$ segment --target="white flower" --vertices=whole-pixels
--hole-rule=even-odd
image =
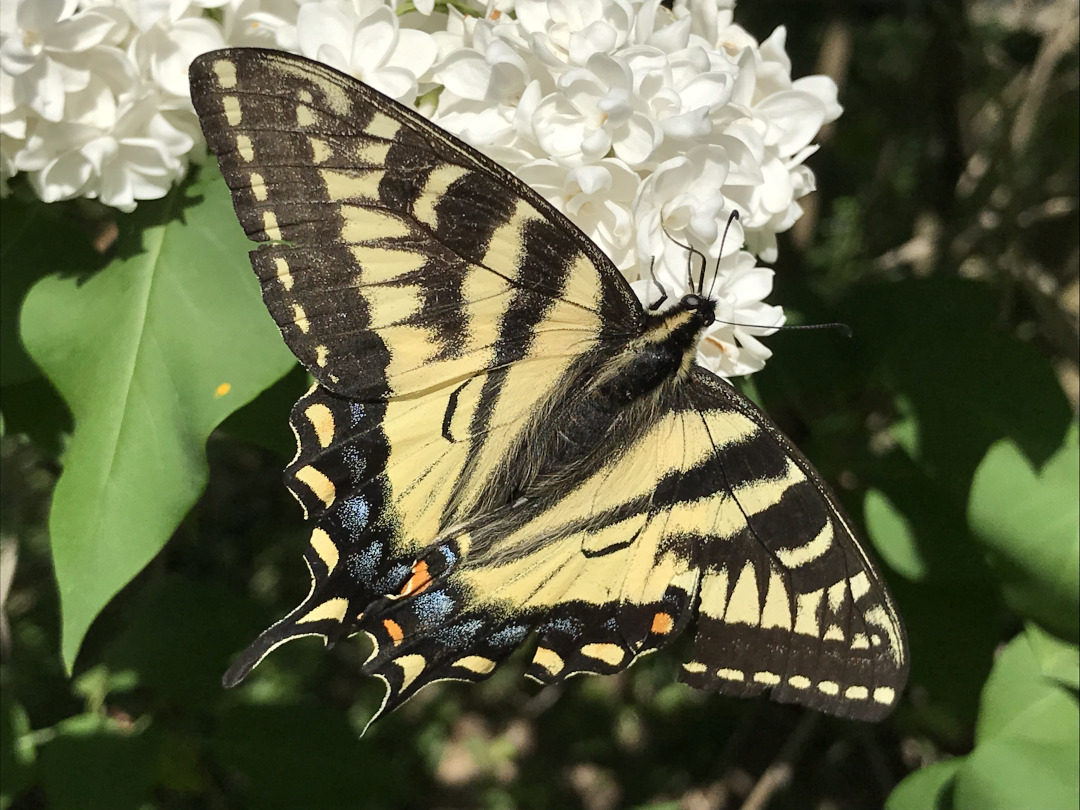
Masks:
[[[697,287],[711,274],[726,319],[744,326],[715,325],[703,345],[703,362],[726,376],[759,368],[769,353],[757,339],[783,320],[783,312],[760,301],[771,288],[771,271],[757,266],[754,256],[775,259],[777,233],[790,227],[801,213],[797,200],[814,189],[813,175],[803,164],[821,127],[841,114],[833,81],[819,76],[793,81],[782,27],[761,45],[733,21],[731,0],[677,0],[671,13],[656,0],[518,0],[515,18],[471,19],[450,14],[447,32],[439,40],[439,60],[431,75],[445,87],[432,118],[510,168],[571,217],[608,252],[644,296],[658,281],[672,298]],[[604,200],[612,162],[639,179],[634,200]],[[741,215],[722,235],[731,212]]]
[[[28,106],[15,99],[14,88],[15,78],[6,72],[0,69],[0,135],[6,136],[9,140],[8,146],[2,153],[6,159],[10,159],[15,141],[21,141],[26,137],[27,115],[31,114]]]
[[[557,70],[574,65],[584,66],[594,54],[608,54],[625,45],[630,35],[634,13],[631,4],[622,0],[518,0],[514,7],[521,29],[528,39],[530,46],[544,63]]]
[[[635,76],[634,84],[652,116],[662,129],[664,138],[698,142],[707,141],[714,128],[713,116],[729,102],[735,84],[736,65],[724,55],[714,59],[700,47],[682,48],[670,53],[650,45],[642,45],[629,49],[624,55]],[[682,145],[670,142],[666,151],[680,153]]]
[[[771,352],[753,336],[770,334],[783,320],[783,309],[762,304],[762,300],[771,290],[772,271],[756,265],[753,254],[738,249],[744,237],[739,220],[730,218],[730,209],[722,193],[731,164],[722,146],[706,145],[693,148],[686,156],[665,161],[643,184],[634,206],[639,255],[649,257],[648,271],[640,267],[641,278],[632,285],[646,305],[664,297],[677,299],[687,292],[703,292],[717,301],[716,322],[708,329],[698,351],[698,361],[724,377],[747,374],[760,369]]]
[[[189,98],[188,68],[192,60],[199,54],[224,47],[225,43],[219,27],[209,19],[189,17],[167,23],[161,20],[137,36],[130,47],[130,52],[143,75],[147,75],[153,84],[168,94],[180,98]]]
[[[418,79],[426,73],[434,62],[437,52],[434,39],[422,31],[400,28],[398,18],[391,8],[378,0],[322,0],[301,6],[297,23],[297,35],[300,53],[351,74],[383,93],[411,105],[417,96]]]
[[[673,7],[674,17],[690,20],[692,34],[703,39],[709,44],[714,46],[727,47],[732,53],[748,46],[756,46],[756,42],[743,29],[733,26],[732,22],[735,0],[675,0]],[[744,35],[741,41],[735,41],[731,34]]]
[[[731,106],[749,113],[740,120],[733,121],[729,132],[739,138],[757,157],[762,177],[760,181],[734,184],[725,191],[740,211],[749,249],[769,262],[776,258],[776,234],[788,229],[802,213],[797,200],[814,189],[813,175],[801,164],[816,148],[809,145],[823,124],[833,121],[841,114],[835,83],[826,76],[812,76],[792,81],[790,61],[784,49],[786,30],[781,26],[759,46],[751,36],[731,21],[731,11],[721,11],[711,18],[712,29],[694,28],[710,41],[738,54],[739,74],[731,100]],[[686,3],[676,5],[676,13],[685,13]],[[696,10],[701,3],[692,3]]]
[[[536,110],[534,127],[539,145],[545,153],[568,166],[596,162],[612,151],[622,160],[632,165],[644,163],[663,138],[660,124],[648,112],[643,100],[634,92],[633,75],[625,61],[599,52],[589,58],[586,67],[571,69],[559,79],[559,91],[544,98]]]
[[[454,37],[455,47],[447,53],[443,54],[434,75],[437,81],[444,86],[445,90],[461,99],[483,102],[490,104],[518,100],[528,83],[534,68],[530,66],[528,54],[524,52],[525,44],[515,26],[508,21],[500,24],[485,20],[471,20],[472,47],[461,47],[461,35]],[[445,48],[448,40],[444,38],[441,42]]]
[[[161,198],[182,175],[187,163],[179,156],[185,156],[194,145],[194,139],[177,127],[160,110],[160,103],[151,97],[144,97],[123,111],[111,132],[85,145],[81,151],[92,164],[101,180],[94,194],[121,210],[133,210],[138,200]]]
[[[554,80],[537,62],[516,23],[506,14],[495,20],[463,17],[452,10],[446,34],[438,39],[440,60],[432,72],[433,79],[444,87],[431,117],[436,123],[461,137],[507,168],[513,169],[545,155],[536,142],[533,114],[543,94],[554,89]]]
[[[296,25],[300,6],[297,0],[230,0],[222,9],[222,34],[226,42],[232,47],[266,47],[294,51],[298,50],[296,39]]]
[[[97,198],[124,211],[134,210],[137,200],[160,198],[181,177],[186,166],[185,157],[195,144],[194,139],[177,128],[161,110],[161,100],[153,95],[147,95],[135,102],[131,96],[116,114],[114,123],[105,132],[87,124],[42,122],[29,139],[19,156],[19,168],[30,172],[30,181],[42,199],[48,202],[79,196]]]
[[[411,4],[415,11],[424,16],[430,16],[434,13],[435,0],[412,0]],[[392,2],[395,12],[400,13],[400,7],[404,4],[405,0],[392,0]]]
[[[631,208],[641,182],[639,175],[617,158],[607,158],[594,165],[578,167],[567,172],[563,167],[551,160],[539,160],[528,163],[516,170],[515,174],[552,203],[590,236],[620,270],[630,270],[636,263],[633,222]]]
[[[638,252],[652,265],[652,273],[667,287],[679,292],[694,286],[687,273],[689,258],[683,245],[688,245],[706,255],[721,248],[721,233],[730,213],[722,190],[729,171],[729,161],[724,148],[714,145],[702,145],[692,149],[684,156],[665,161],[644,181],[634,205]],[[736,251],[743,240],[740,222],[734,221],[722,246],[730,253]]]
[[[161,196],[183,173],[200,134],[187,98],[187,66],[196,54],[228,44],[282,47],[336,67],[409,105],[420,99],[422,112],[517,174],[580,226],[633,282],[645,300],[661,285],[672,299],[707,283],[717,295],[719,320],[702,344],[702,361],[725,376],[757,369],[769,355],[758,339],[783,320],[782,311],[762,303],[773,278],[754,258],[775,259],[776,237],[800,216],[799,199],[814,189],[814,175],[805,165],[821,127],[841,115],[834,82],[820,75],[793,80],[782,26],[761,44],[734,22],[733,0],[677,0],[670,11],[655,0],[488,0],[483,17],[463,15],[453,4],[399,0],[16,0],[0,7],[0,185],[15,172],[24,171],[44,200],[88,195],[129,211],[138,200]]]
[[[762,301],[772,290],[773,270],[758,265],[753,255],[746,251],[739,251],[734,255],[721,258],[714,269],[716,286],[705,286],[716,302],[716,322],[708,328],[699,348],[698,358],[707,368],[724,377],[740,376],[753,373],[761,369],[772,353],[757,337],[771,335],[786,321],[782,308],[766,304]],[[709,274],[706,274],[706,285],[710,284]]]
[[[84,90],[91,81],[91,69],[83,57],[86,52],[117,36],[118,17],[107,9],[77,10],[77,0],[21,0],[14,9],[13,30],[0,31],[0,69],[12,79],[9,91],[15,104],[24,104],[46,121],[57,122],[63,119],[68,95]]]
[[[184,0],[139,3],[92,0],[85,7],[49,1],[22,0],[12,18],[8,16],[0,50],[0,99],[3,172],[25,171],[38,195],[47,202],[84,195],[129,212],[140,199],[160,198],[185,174],[189,155],[197,142],[198,125],[188,99],[187,66],[196,54],[224,44],[218,25],[201,17],[203,6],[215,4],[215,0],[192,4]]]

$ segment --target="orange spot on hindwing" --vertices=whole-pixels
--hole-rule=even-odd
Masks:
[[[413,565],[412,574],[400,592],[399,596],[406,596],[419,593],[425,590],[432,582],[427,563],[422,560]]]
[[[400,625],[391,619],[383,619],[383,625],[385,630],[395,645],[399,644],[402,640],[404,635]]]
[[[671,632],[674,626],[673,618],[667,613],[663,612],[659,612],[654,615],[650,631],[655,634],[662,635],[666,635]]]

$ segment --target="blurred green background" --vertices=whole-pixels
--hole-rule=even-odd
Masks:
[[[208,469],[182,445],[155,449],[165,466],[190,468],[186,492],[165,491],[153,503],[125,493],[78,492],[99,503],[106,553],[50,546],[49,530],[73,517],[49,511],[59,472],[105,439],[76,433],[120,384],[83,358],[57,348],[61,333],[92,348],[114,339],[122,301],[152,239],[213,232],[230,208],[219,181],[207,170],[170,199],[109,223],[84,205],[38,205],[17,192],[2,202],[0,585],[2,616],[0,808],[539,808],[720,810],[724,808],[1065,808],[1078,806],[1078,484],[1078,185],[1080,122],[1076,0],[874,0],[804,3],[746,0],[736,19],[761,40],[782,23],[796,76],[825,71],[838,80],[845,112],[810,161],[820,188],[781,245],[774,298],[796,322],[844,321],[855,336],[791,332],[769,339],[776,357],[746,387],[834,485],[876,549],[908,626],[913,662],[909,691],[895,715],[877,726],[841,721],[789,707],[697,693],[675,682],[682,646],[649,657],[619,676],[580,678],[546,691],[523,679],[520,654],[482,685],[439,684],[357,736],[381,700],[381,685],[357,675],[367,650],[358,638],[324,652],[314,639],[280,648],[240,689],[223,691],[219,680],[232,655],[302,598],[308,583],[300,556],[307,537],[298,509],[281,484],[280,469],[293,450],[285,416],[307,381],[296,369],[215,429],[207,446]],[[265,314],[213,304],[232,283],[260,309],[240,235],[222,253],[233,266],[223,282],[220,259],[178,252],[174,262],[208,274],[206,300],[172,325],[177,340],[220,328],[240,370],[256,366],[272,377],[291,364]],[[79,644],[79,601],[104,600],[139,570],[92,623],[69,677],[62,662]],[[184,520],[162,552],[138,543],[165,504]],[[206,434],[229,410],[207,407],[190,417]],[[114,248],[101,256],[91,240],[116,224]]]

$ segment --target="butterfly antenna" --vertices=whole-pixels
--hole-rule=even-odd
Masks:
[[[700,297],[703,287],[705,270],[707,266],[707,258],[704,253],[690,245],[680,242],[664,229],[663,230],[668,239],[678,246],[688,251],[688,288],[694,291],[693,272],[693,259],[695,256],[701,258],[701,270],[699,274],[699,281],[696,292]]]
[[[847,324],[837,323],[767,326],[717,320],[716,323],[724,324],[739,327],[780,330],[786,331],[836,329],[848,338],[852,337],[852,330]],[[715,284],[719,276],[719,266],[725,245],[732,223],[740,218],[737,208],[729,215],[721,242],[720,253],[714,265],[714,274],[710,286],[709,299],[713,297]]]
[[[650,261],[650,276],[652,281],[656,286],[660,293],[660,298],[656,301],[648,305],[648,310],[654,312],[667,300],[668,295],[664,286],[660,283],[655,274],[655,256]]]
[[[839,331],[847,338],[851,338],[853,334],[851,328],[846,324],[837,322],[816,324],[780,325],[751,324],[743,322],[733,322],[717,319],[714,323],[753,329],[767,329],[777,331],[800,331],[834,329]]]
[[[723,251],[732,223],[740,218],[737,210],[733,210],[728,218],[722,238],[719,253],[714,266],[714,273],[710,285],[708,298],[713,299],[715,286],[719,276],[719,265],[723,255]]]
[[[799,331],[834,329],[840,332],[845,338],[851,338],[853,334],[852,330],[848,324],[836,322],[830,323],[790,325],[783,325],[776,327],[769,327],[779,330],[790,331],[801,330]]]

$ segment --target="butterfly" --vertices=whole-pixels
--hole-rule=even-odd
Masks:
[[[274,647],[300,636],[317,635],[329,644],[362,631],[374,644],[363,670],[387,684],[381,712],[394,708],[427,684],[443,679],[482,680],[530,638],[536,639],[527,675],[547,685],[581,672],[613,673],[669,643],[693,622],[697,632],[680,680],[734,697],[761,694],[853,719],[878,720],[893,709],[908,675],[908,653],[902,622],[884,583],[830,490],[809,462],[751,402],[694,361],[698,339],[715,318],[715,301],[694,292],[658,311],[644,309],[610,259],[555,208],[506,170],[408,108],[330,67],[282,52],[243,48],[204,53],[190,67],[192,98],[210,149],[216,154],[246,235],[259,244],[249,257],[285,342],[316,381],[290,414],[298,450],[284,477],[312,525],[305,553],[312,589],[298,607],[259,636],[224,675],[225,686],[237,685]]]

